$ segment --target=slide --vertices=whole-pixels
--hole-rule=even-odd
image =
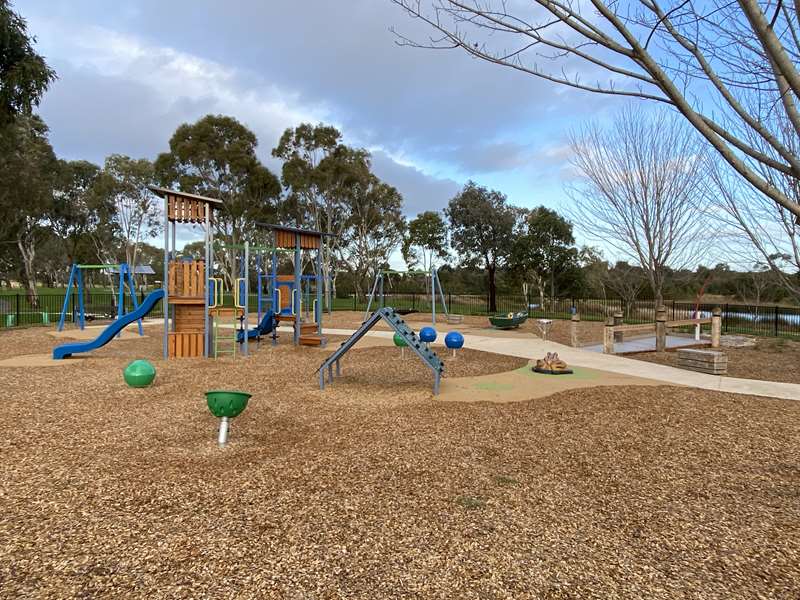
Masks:
[[[164,296],[164,289],[158,289],[148,295],[141,304],[138,309],[119,318],[107,326],[98,337],[93,340],[86,342],[77,342],[65,344],[56,347],[53,351],[53,359],[62,359],[77,353],[88,352],[100,348],[109,342],[121,331],[128,325],[146,316]]]
[[[250,340],[261,336],[265,336],[271,333],[277,325],[277,320],[272,309],[266,311],[260,323],[256,328],[248,330],[248,340]],[[244,340],[244,331],[239,331],[237,334],[237,341],[242,344]]]

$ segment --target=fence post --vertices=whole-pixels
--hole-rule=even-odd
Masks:
[[[16,299],[15,320],[14,326],[19,326],[20,324],[20,297],[19,292],[17,292]]]
[[[727,334],[728,328],[728,319],[729,307],[728,303],[726,303],[724,309],[724,311],[722,316],[723,318],[724,330]]]
[[[603,343],[603,354],[614,354],[614,316],[610,316],[605,320]]]
[[[779,310],[779,306],[775,304],[774,311],[774,336],[777,337],[778,335],[778,326]]]
[[[613,323],[615,326],[623,324],[623,311],[615,311],[613,314]],[[614,343],[624,343],[624,333],[621,331],[614,331]]]
[[[664,352],[666,349],[666,338],[667,330],[666,326],[667,318],[665,307],[661,306],[657,308],[656,317],[656,352]]]
[[[357,295],[354,291],[353,296],[353,311],[357,311],[357,304],[356,297],[357,299]]]
[[[721,310],[719,307],[715,307],[712,311],[711,334],[711,344],[712,348],[716,348],[720,347],[721,329]]]
[[[580,315],[576,312],[571,315],[570,332],[570,345],[573,347],[579,347],[579,338],[578,331],[580,323]]]

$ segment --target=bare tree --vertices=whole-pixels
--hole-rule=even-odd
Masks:
[[[690,128],[661,111],[652,116],[628,110],[618,114],[611,128],[604,130],[595,124],[589,125],[572,135],[571,144],[573,155],[571,162],[580,174],[578,181],[567,189],[575,204],[572,221],[590,238],[610,246],[639,265],[647,276],[657,307],[663,302],[662,290],[667,269],[683,267],[695,258],[699,239],[708,233],[704,215],[705,183],[705,162],[702,143]]]
[[[620,261],[612,268],[607,270],[603,277],[603,284],[621,299],[625,308],[624,312],[627,319],[631,317],[634,305],[639,295],[647,280],[641,268],[631,265],[624,261]]]
[[[722,161],[716,161],[711,172],[709,196],[718,208],[717,216],[727,226],[724,240],[728,257],[748,269],[754,264],[765,265],[771,272],[773,281],[782,288],[794,299],[800,301],[800,225],[795,215],[781,205],[776,205],[767,197],[744,182]],[[759,166],[760,173],[777,189],[796,202],[800,201],[800,180],[794,177],[764,166]],[[796,155],[800,155],[800,141],[789,123],[765,109],[754,105],[753,111],[761,110],[759,117],[764,122],[773,121],[783,143]],[[770,148],[764,148],[764,152],[770,152]]]
[[[760,263],[752,265],[753,270],[747,272],[746,276],[737,278],[735,282],[736,294],[739,298],[745,302],[750,302],[755,306],[760,306],[765,292],[767,291],[774,282],[774,278],[768,266]]]
[[[800,91],[800,26],[797,2],[745,0],[694,3],[684,0],[642,0],[638,2],[557,0],[534,0],[528,4],[501,0],[391,0],[439,32],[438,36],[421,43],[395,31],[401,45],[441,49],[461,48],[474,57],[573,88],[611,95],[643,98],[673,107],[712,145],[734,173],[795,218],[800,218],[800,203],[764,176],[764,169],[800,179],[800,156],[782,141],[774,123],[782,121],[790,125],[794,139],[800,134],[800,110],[796,104]],[[758,118],[754,104],[781,118],[768,120]],[[598,71],[602,74],[593,82],[581,78],[588,72],[594,80]]]

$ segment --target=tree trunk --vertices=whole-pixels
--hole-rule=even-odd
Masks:
[[[488,282],[489,300],[489,310],[492,314],[497,312],[496,295],[496,281],[495,283],[496,268],[494,265],[488,264],[487,267]]]
[[[39,307],[38,296],[36,288],[36,275],[34,267],[35,249],[33,243],[26,243],[20,238],[17,243],[22,259],[24,271],[26,292],[27,299],[30,307],[35,309]]]

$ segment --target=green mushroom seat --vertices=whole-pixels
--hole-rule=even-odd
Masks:
[[[221,418],[225,417],[229,418],[233,418],[239,415],[247,406],[251,394],[245,392],[228,390],[213,390],[206,392],[207,404],[210,411],[215,417]]]

